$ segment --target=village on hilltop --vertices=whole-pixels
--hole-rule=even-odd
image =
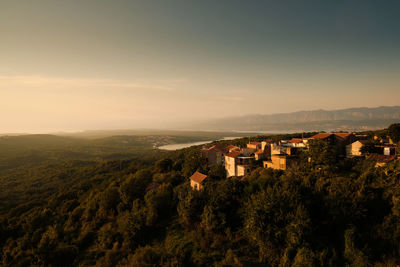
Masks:
[[[204,145],[200,150],[200,156],[207,165],[211,165],[215,164],[224,165],[227,178],[235,178],[243,180],[258,166],[252,163],[262,161],[263,168],[285,171],[298,165],[301,153],[308,151],[312,140],[324,142],[334,147],[340,159],[343,160],[364,156],[369,160],[375,163],[375,167],[381,167],[396,159],[398,151],[398,146],[391,140],[389,136],[381,137],[375,135],[372,140],[366,135],[344,132],[336,132],[326,133],[322,132],[307,138],[293,138],[289,140],[281,140],[277,142],[269,139],[259,142],[248,142],[245,147],[241,147],[232,145],[224,146],[217,144],[210,144]],[[195,190],[199,190],[203,188],[203,183],[207,180],[208,176],[197,171],[190,178],[190,185]],[[374,152],[372,153],[365,153],[366,150]],[[310,156],[308,162],[313,160]],[[370,145],[369,149],[365,148]]]

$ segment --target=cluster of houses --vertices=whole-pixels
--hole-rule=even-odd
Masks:
[[[290,140],[282,140],[278,142],[274,142],[270,139],[259,142],[250,142],[244,148],[231,145],[227,146],[215,145],[206,145],[201,148],[201,157],[208,165],[217,164],[225,165],[226,177],[233,177],[241,179],[245,178],[253,170],[255,161],[262,161],[264,168],[271,168],[277,170],[286,170],[296,165],[299,160],[299,152],[308,149],[308,142],[313,139],[323,140],[331,143],[336,147],[340,155],[344,158],[350,158],[363,156],[362,149],[367,143],[371,143],[367,135],[357,135],[353,133],[339,133],[320,133],[308,138],[293,138]],[[371,154],[367,158],[376,163],[375,167],[383,166],[387,163],[396,159],[396,145],[388,138],[380,138],[376,136],[374,138],[377,153]],[[196,171],[190,178],[191,187],[197,190],[201,189],[203,183],[208,176]]]

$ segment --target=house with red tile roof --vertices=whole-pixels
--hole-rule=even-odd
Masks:
[[[256,151],[261,149],[262,147],[262,143],[260,142],[250,142],[247,144],[247,148],[254,149]]]
[[[240,147],[232,145],[229,145],[224,148],[228,151],[227,152],[235,151],[239,151],[240,149]]]
[[[203,184],[204,182],[208,177],[208,176],[201,173],[197,171],[189,178],[190,180],[190,186],[195,190],[201,190],[203,188]]]
[[[309,138],[310,139],[325,139],[333,137],[346,141],[350,140],[355,140],[356,137],[355,136],[353,133],[349,133],[345,132],[347,133],[319,133]]]
[[[254,158],[254,156],[248,156],[244,154],[240,151],[234,151],[227,153],[225,156],[225,169],[227,173],[227,177],[237,177],[246,175],[250,173],[251,171],[251,162]]]
[[[267,151],[261,150],[259,150],[254,153],[255,160],[259,160],[264,159],[268,157]]]
[[[305,148],[306,146],[307,141],[308,141],[307,139],[299,138],[292,138],[292,139],[287,141],[287,146],[292,147],[296,147]]]
[[[344,156],[346,155],[346,145],[350,144],[356,141],[356,136],[352,133],[319,133],[309,138],[309,140],[323,140],[329,142],[333,145],[334,145],[338,148],[341,155]]]
[[[290,168],[295,165],[298,161],[298,157],[290,155],[284,154],[273,154],[275,155],[271,155],[271,159],[266,161],[263,161],[263,167],[266,168],[271,168],[277,170],[286,170]]]
[[[202,158],[206,161],[207,164],[224,164],[224,154],[227,153],[227,149],[220,145],[216,144],[217,145],[208,146],[204,146],[201,150],[201,154]]]

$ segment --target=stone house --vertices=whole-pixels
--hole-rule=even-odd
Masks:
[[[289,147],[304,148],[306,147],[307,139],[299,138],[292,138],[291,140],[287,141],[287,146]]]
[[[361,150],[364,145],[364,144],[368,142],[367,140],[358,140],[350,144],[346,145],[346,157],[349,158],[360,156],[362,156],[362,154]]]
[[[203,189],[203,185],[204,181],[208,178],[208,176],[201,173],[197,171],[189,178],[190,180],[190,186],[191,186],[193,190],[199,190]]]
[[[346,154],[346,145],[348,145],[356,141],[356,136],[352,133],[319,133],[309,138],[310,139],[318,139],[326,141],[337,147],[340,154],[340,155],[345,156]]]
[[[260,142],[250,142],[246,145],[247,147],[248,148],[256,150],[254,151],[261,150],[262,146],[262,143]]]
[[[206,161],[206,163],[210,165],[213,164],[224,164],[224,156],[227,151],[225,148],[219,145],[213,145],[209,147],[206,147],[206,146],[201,149],[201,154],[202,158]]]
[[[291,167],[295,165],[298,161],[298,158],[295,156],[293,156],[285,154],[273,154],[275,155],[271,155],[271,160],[265,161],[263,163],[263,167],[266,168],[271,168],[277,170],[286,170]]]
[[[225,168],[227,173],[227,177],[237,177],[247,175],[251,170],[251,162],[254,158],[255,157],[245,155],[240,151],[233,151],[231,152],[226,154],[225,157]]]

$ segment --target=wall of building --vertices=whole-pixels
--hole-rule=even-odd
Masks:
[[[192,189],[196,190],[200,190],[204,187],[202,185],[192,180],[190,180],[190,184],[192,188]]]
[[[241,154],[243,154],[245,156],[249,156],[255,152],[256,152],[256,149],[250,148],[242,148],[241,150]]]
[[[244,165],[238,165],[237,168],[237,176],[243,176],[248,175],[251,171],[251,170],[250,166]]]
[[[278,170],[286,170],[287,168],[287,158],[286,156],[278,155],[271,155],[271,160],[269,161],[264,161],[264,168],[270,168]]]
[[[225,156],[225,168],[227,173],[227,177],[236,176],[236,159],[234,158]]]
[[[271,146],[269,142],[267,142],[263,141],[261,147],[261,151],[262,149],[265,153],[266,151],[267,156],[270,156],[271,154]]]
[[[255,160],[258,160],[265,159],[269,156],[268,155],[265,151],[265,153],[259,154],[255,154]]]
[[[361,149],[363,145],[362,143],[357,141],[358,142],[355,142],[346,146],[346,156],[349,158],[357,156],[362,156]]]
[[[222,152],[213,149],[213,150],[208,151],[207,158],[208,164],[223,164],[224,162],[224,157]]]
[[[274,155],[281,154],[281,146],[277,144],[271,144],[270,146],[271,150],[270,148],[271,152],[271,155]]]

